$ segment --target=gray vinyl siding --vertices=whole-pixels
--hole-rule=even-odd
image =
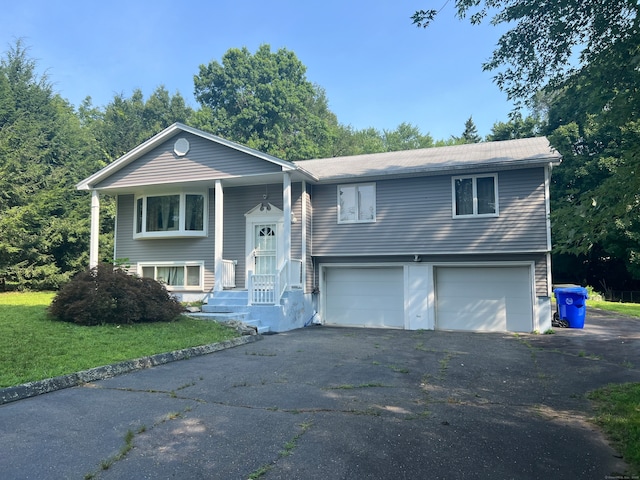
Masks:
[[[118,171],[97,185],[96,188],[114,188],[171,183],[183,181],[195,181],[210,180],[277,172],[283,170],[280,166],[194,135],[183,132],[173,137]],[[176,156],[173,151],[174,142],[179,138],[186,138],[190,144],[190,150],[185,156],[181,157]]]
[[[254,186],[230,187],[224,189],[224,234],[223,259],[237,261],[236,274],[236,284],[238,288],[243,288],[246,280],[246,220],[245,214],[251,210],[263,201],[263,194],[268,193],[268,202],[280,209],[283,209],[283,189],[282,184],[271,184],[267,186],[262,185]],[[301,254],[302,221],[300,221],[302,213],[301,200],[301,183],[292,183],[292,212],[297,221],[291,225],[291,254],[293,259],[301,259]]]
[[[118,195],[117,200],[117,230],[115,239],[116,245],[115,257],[121,259],[127,259],[133,270],[138,262],[178,262],[195,261],[204,262],[205,269],[204,282],[205,291],[212,289],[214,282],[214,238],[211,234],[206,237],[195,238],[139,239],[133,239],[134,211],[134,195]],[[214,199],[213,190],[209,189],[209,221],[210,230],[214,224]]]
[[[337,224],[337,184],[313,186],[313,256],[346,255],[425,254],[460,254],[545,251],[547,247],[547,236],[545,210],[544,168],[532,168],[519,170],[498,171],[499,217],[471,218],[452,218],[452,175],[383,180],[376,181],[376,223]]]
[[[447,255],[421,256],[422,263],[433,263],[439,265],[443,265],[457,263],[477,263],[498,264],[502,262],[534,262],[535,292],[536,296],[546,297],[548,294],[547,286],[548,286],[546,254],[533,254],[529,255],[523,254],[494,254],[490,255]],[[404,264],[413,263],[413,256],[377,256],[373,257],[329,257],[315,258],[316,268],[314,275],[315,282],[319,285],[319,274],[317,266],[320,264],[326,265],[335,264],[380,264],[384,265],[385,263]]]

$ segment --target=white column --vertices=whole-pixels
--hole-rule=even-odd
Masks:
[[[222,185],[220,180],[215,180],[214,202],[215,206],[214,213],[214,273],[215,277],[214,292],[219,292],[223,291],[223,282],[222,284],[223,273],[223,195],[224,197]]]
[[[100,211],[100,200],[98,191],[92,189],[91,204],[91,212],[90,235],[90,254],[89,265],[91,269],[97,266],[99,261],[99,255]]]
[[[283,214],[284,218],[283,227],[283,248],[284,260],[287,270],[287,282],[290,283],[291,259],[291,212],[291,179],[289,173],[285,172],[283,176]]]
[[[302,232],[301,239],[302,243],[301,248],[301,256],[302,264],[301,273],[303,293],[306,293],[306,269],[307,247],[307,185],[306,181],[302,181],[301,206],[301,218],[300,220]]]

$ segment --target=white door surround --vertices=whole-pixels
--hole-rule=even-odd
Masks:
[[[282,238],[284,218],[284,212],[270,203],[265,204],[261,203],[245,214],[246,222],[246,248],[246,263],[245,288],[249,288],[249,280],[250,274],[275,274],[283,257],[283,243]]]

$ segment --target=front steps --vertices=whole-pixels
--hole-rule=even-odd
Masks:
[[[301,290],[286,291],[278,305],[248,305],[248,290],[227,290],[208,294],[204,301],[208,302],[201,307],[201,313],[191,314],[191,316],[215,320],[223,322],[238,321],[256,328],[259,333],[282,332],[306,326],[316,313],[312,303]]]
[[[256,328],[258,333],[262,334],[270,332],[270,326],[264,324],[259,317],[253,319],[252,311],[255,307],[248,305],[248,292],[245,290],[225,290],[227,291],[218,292],[208,297],[208,303],[201,306],[201,313],[190,314],[190,316],[222,322],[238,321]]]

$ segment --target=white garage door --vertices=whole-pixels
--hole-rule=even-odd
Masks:
[[[530,267],[437,267],[435,280],[436,284],[436,328],[449,330],[529,332],[533,330],[533,317]]]
[[[404,328],[404,302],[403,267],[355,268],[330,267],[325,269],[325,303],[324,322],[331,325]]]

